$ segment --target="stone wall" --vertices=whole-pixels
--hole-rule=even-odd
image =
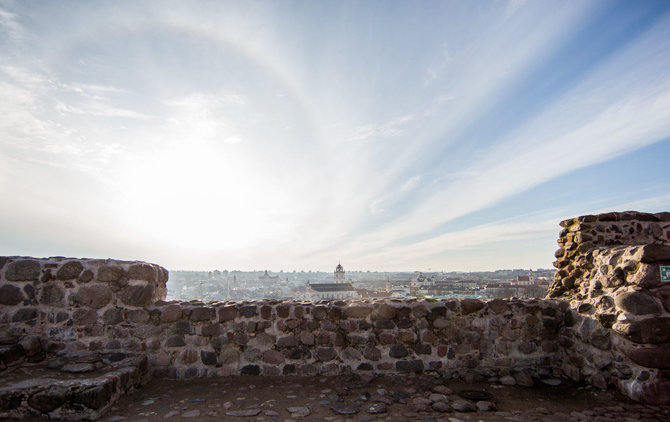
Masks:
[[[414,372],[437,371],[455,376],[488,378],[514,375],[523,380],[551,376],[558,359],[558,333],[567,304],[554,300],[523,301],[498,299],[486,302],[470,299],[440,301],[408,300],[309,303],[272,301],[244,302],[164,302],[167,273],[163,268],[147,263],[57,258],[39,259],[13,257],[0,260],[0,341],[4,343],[1,357],[6,364],[42,359],[45,352],[65,354],[84,351],[106,353],[144,354],[148,356],[154,376],[180,378],[220,375],[259,374],[332,375],[351,372]]]
[[[0,366],[39,361],[56,354],[97,353],[101,355],[139,355],[148,358],[151,373],[157,377],[184,378],[218,375],[331,375],[347,373],[397,373],[432,372],[467,380],[478,379],[531,385],[538,379],[563,376],[601,388],[615,386],[634,399],[655,403],[670,403],[670,286],[660,282],[659,265],[670,265],[670,214],[613,213],[566,220],[558,242],[557,275],[546,300],[489,300],[459,299],[436,301],[419,300],[288,302],[270,300],[250,302],[165,302],[167,271],[158,266],[141,262],[60,258],[39,259],[20,257],[0,258]]]
[[[584,216],[560,222],[563,228],[558,243],[560,248],[556,253],[557,274],[548,296],[569,301],[569,309],[566,315],[566,327],[561,330],[560,339],[563,356],[561,368],[566,375],[577,381],[585,381],[599,388],[617,387],[630,397],[650,403],[670,403],[670,283],[661,282],[660,265],[670,266],[670,213],[650,214],[626,212]]]
[[[550,377],[558,355],[558,331],[563,315],[561,302],[550,300],[527,301],[503,300],[483,301],[464,299],[434,302],[418,301],[294,303],[273,301],[246,303],[158,303],[147,311],[156,315],[151,342],[148,346],[154,375],[180,378],[197,376],[242,374],[267,375],[333,375],[352,372],[382,373],[435,371],[455,376],[501,377],[524,370],[529,377]]]
[[[110,339],[115,339],[119,349],[139,351],[140,347],[129,340],[123,341],[116,325],[123,321],[142,321],[146,314],[146,307],[158,300],[165,298],[168,273],[164,268],[147,263],[106,260],[75,259],[58,257],[45,259],[18,257],[0,257],[0,344],[11,345],[15,339],[21,339],[23,352],[30,354],[41,350],[47,352],[68,352],[80,350],[98,350],[110,347]]]
[[[0,260],[0,358],[7,365],[43,359],[45,353],[65,355],[82,352],[140,354],[148,356],[153,376],[183,378],[200,376],[249,374],[270,375],[288,374],[307,375],[359,372],[378,373],[434,371],[460,377],[496,377],[515,376],[526,383],[533,378],[552,376],[559,356],[558,333],[567,304],[556,300],[519,301],[498,299],[486,302],[469,299],[440,301],[408,300],[309,303],[272,301],[246,302],[164,302],[167,273],[162,267],[139,262],[58,258],[41,259],[12,257]]]

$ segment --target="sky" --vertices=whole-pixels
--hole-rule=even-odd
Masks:
[[[385,1],[22,1],[0,0],[0,255],[89,257],[145,260],[173,269],[333,270],[339,261],[346,269],[389,271],[473,271],[509,268],[551,268],[561,220],[585,214],[630,210],[651,212],[670,211],[670,1],[656,1]]]

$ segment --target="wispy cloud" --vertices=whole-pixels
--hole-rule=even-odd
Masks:
[[[13,14],[0,6],[0,29],[7,34],[8,38],[15,40],[21,40],[24,36],[24,29],[22,25],[18,22],[18,17],[14,12]]]
[[[357,141],[363,141],[371,139],[397,137],[404,135],[407,131],[407,124],[413,120],[414,116],[411,114],[407,114],[402,116],[394,118],[389,121],[383,123],[367,124],[356,128],[352,140]]]
[[[17,2],[0,5],[0,23],[8,48],[0,53],[0,184],[13,195],[30,190],[21,206],[36,207],[36,198],[59,211],[31,217],[62,222],[68,214],[85,218],[75,206],[78,197],[89,197],[86,218],[107,222],[95,235],[118,246],[124,230],[143,240],[142,246],[104,248],[109,256],[136,253],[174,267],[194,266],[187,256],[198,255],[198,265],[238,267],[320,267],[340,258],[362,267],[438,265],[466,248],[496,263],[511,262],[524,242],[544,245],[533,250],[552,249],[556,220],[567,214],[601,206],[580,198],[549,212],[524,195],[532,189],[670,137],[670,22],[664,13],[637,21],[627,13],[612,15],[606,2],[504,2],[481,5],[442,3],[421,10],[402,4],[382,11],[365,2],[347,6],[317,3],[279,13],[272,3],[225,5],[196,3],[149,10],[142,4],[91,3],[68,13],[55,13],[56,6],[30,7]],[[605,196],[638,207],[667,203],[662,195],[629,191],[629,196]],[[5,222],[19,217],[16,207],[3,207]],[[498,216],[497,203],[517,219]],[[9,182],[27,171],[19,186]],[[506,260],[491,259],[497,249]],[[630,177],[644,181],[643,170]],[[384,19],[365,20],[373,12]]]

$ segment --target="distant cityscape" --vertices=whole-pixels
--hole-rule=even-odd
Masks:
[[[445,298],[501,298],[508,297],[527,298],[544,297],[554,276],[555,269],[518,269],[475,272],[438,272],[428,271],[398,272],[346,271],[339,263],[334,272],[310,271],[273,272],[265,270],[259,271],[216,270],[210,271],[170,271],[167,299],[191,300],[200,299],[209,301],[274,299],[297,300],[397,298],[421,297],[438,299]]]

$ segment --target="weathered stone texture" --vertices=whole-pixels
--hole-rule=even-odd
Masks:
[[[74,302],[79,305],[98,309],[102,308],[110,302],[112,298],[112,291],[106,285],[98,284],[88,285],[80,287],[78,291],[74,296]]]
[[[133,285],[125,287],[120,293],[119,297],[124,304],[131,306],[143,307],[150,305],[153,299],[154,287],[153,285]]]
[[[600,389],[616,383],[629,397],[655,403],[664,393],[664,384],[657,379],[662,374],[656,369],[665,369],[670,347],[670,289],[660,279],[660,265],[670,265],[670,224],[667,213],[652,214],[625,212],[580,217],[560,222],[564,228],[559,237],[555,265],[558,270],[548,295],[569,300],[570,310],[564,314],[565,327],[559,337],[564,356],[563,371],[572,379],[588,382]]]
[[[70,261],[61,266],[58,270],[56,274],[56,279],[61,280],[66,280],[77,279],[80,275],[84,269],[82,263],[78,261]]]
[[[32,259],[18,259],[6,265],[5,274],[6,281],[30,281],[37,280],[39,277],[41,269],[40,263],[36,260]]]
[[[7,305],[11,306],[16,305],[23,302],[24,298],[23,294],[20,288],[16,286],[8,284],[0,286],[0,305]]]
[[[636,315],[643,315],[652,314],[657,315],[661,313],[660,307],[653,297],[646,293],[638,291],[630,291],[617,295],[615,298],[615,303],[617,307],[626,312]]]

